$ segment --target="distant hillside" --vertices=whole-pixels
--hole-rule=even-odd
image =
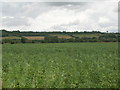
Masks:
[[[16,31],[11,31],[1,30],[2,36],[2,37],[11,36],[46,36],[50,34],[59,34],[63,35],[61,34],[66,35],[64,34],[68,35],[79,34],[104,34],[98,31],[86,32],[87,31],[81,32],[77,32],[79,31],[73,32],[65,32],[67,31],[59,32],[61,31],[57,32],[31,32],[33,31],[26,32],[28,31],[24,32]]]
[[[59,43],[63,42],[61,43],[66,42],[118,42],[120,37],[119,34],[120,33],[114,33],[102,32],[98,31],[86,32],[87,31],[81,32],[77,32],[79,31],[73,32],[65,32],[67,31],[59,32],[30,32],[32,31],[27,32],[15,31],[11,31],[1,30],[0,34],[1,32],[0,36],[2,39],[2,41],[0,42],[5,43],[22,43],[20,42],[27,43]]]

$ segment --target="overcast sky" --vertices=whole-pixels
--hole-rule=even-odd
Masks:
[[[100,31],[104,32],[106,31],[113,32],[117,32],[118,30],[118,2],[111,2],[99,0],[95,1],[97,2],[6,2],[2,3],[2,16],[0,19],[1,21],[2,19],[2,28],[0,28],[1,29],[13,30],[28,31],[94,31]]]

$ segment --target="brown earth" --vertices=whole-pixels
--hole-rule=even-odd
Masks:
[[[28,37],[24,37],[30,40],[44,40],[45,37],[43,36],[26,36]]]

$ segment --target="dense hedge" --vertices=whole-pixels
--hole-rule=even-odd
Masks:
[[[15,36],[19,37],[18,36],[22,38],[20,39],[4,39],[0,41],[0,43],[12,43],[10,44],[19,43],[58,43],[73,42],[116,42],[120,41],[120,35],[117,33],[106,33],[96,32],[98,31],[94,32],[96,31],[92,32],[64,32],[66,31],[62,32],[26,32],[14,31],[10,32],[5,30],[2,30],[2,37],[11,36]],[[43,36],[46,38],[43,40],[29,40],[23,36],[38,36],[36,35]],[[98,34],[98,33],[101,35],[97,37],[79,37],[72,35],[75,34],[83,34],[81,35],[86,34]],[[53,33],[68,35],[72,37],[72,38],[67,39],[63,38],[59,38],[56,36],[51,36],[48,34],[55,34]]]

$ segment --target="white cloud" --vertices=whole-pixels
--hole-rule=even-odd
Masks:
[[[4,16],[0,18],[4,19],[13,19],[15,17],[9,16]]]
[[[100,23],[105,24],[110,22],[110,20],[108,18],[104,17],[100,17],[98,23]]]
[[[107,31],[116,32],[118,28],[117,29],[118,25],[118,13],[115,11],[117,7],[118,3],[116,2],[106,2],[102,1],[100,2],[96,1],[98,2],[94,2],[82,4],[79,5],[75,3],[73,4],[66,3],[68,4],[62,3],[65,5],[63,5],[59,3],[31,3],[23,4],[19,5],[22,6],[20,10],[18,11],[15,10],[17,9],[13,9],[15,14],[15,16],[23,17],[23,19],[21,20],[15,20],[15,17],[14,20],[15,21],[19,21],[20,23],[25,22],[25,23],[26,25],[26,26],[22,24],[19,26],[13,26],[17,24],[15,24],[7,26],[8,23],[6,23],[6,25],[4,27],[10,30],[13,29],[17,28],[21,30],[25,30],[42,31],[48,31],[61,30],[61,31],[65,30],[69,31],[80,30],[78,31],[85,30],[92,30],[103,31]],[[12,13],[12,9],[9,15],[9,12],[5,13],[3,17],[4,18],[9,17],[14,17],[14,13],[13,15]],[[11,8],[14,8],[18,6],[14,5],[12,5],[15,6]],[[25,21],[24,22],[24,19],[27,20]],[[6,16],[7,14],[8,13],[8,16]],[[22,13],[20,12],[23,11]],[[24,18],[28,18],[26,19]],[[7,22],[6,20],[5,22]],[[27,25],[28,24],[30,25]]]

